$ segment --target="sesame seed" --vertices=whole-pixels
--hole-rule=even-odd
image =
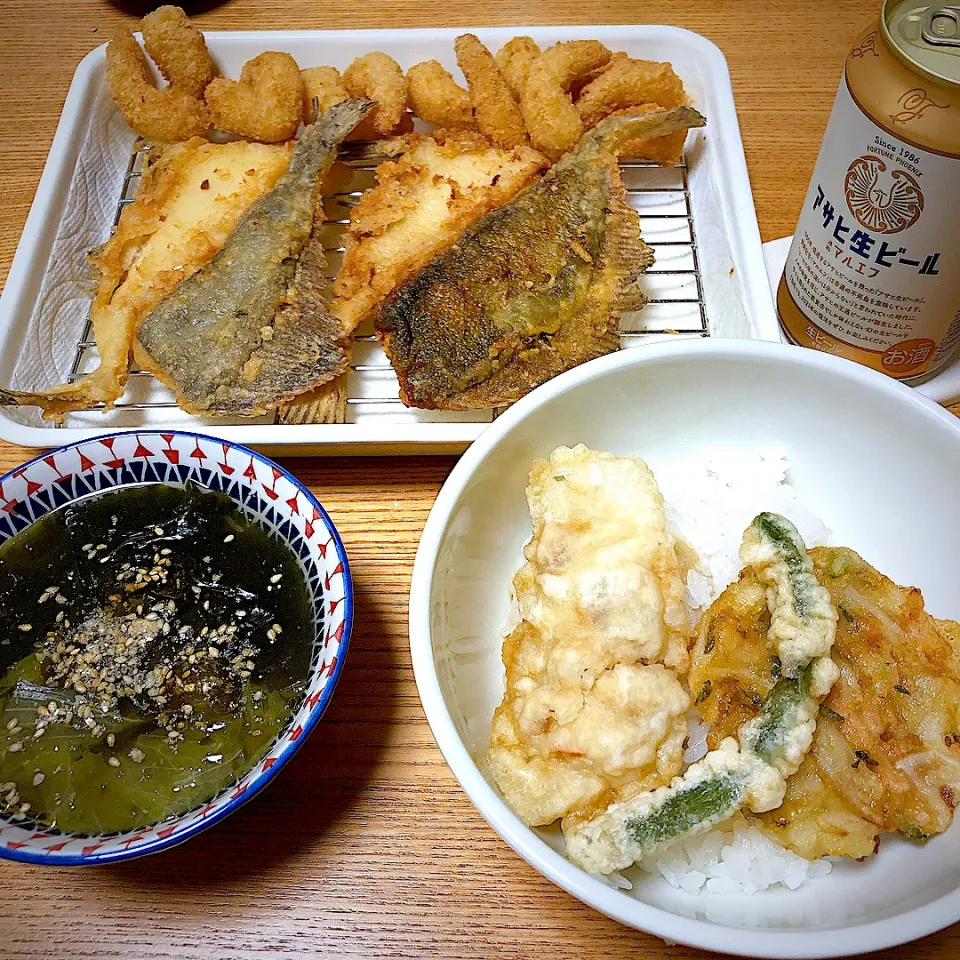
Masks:
[[[112,747],[116,744],[116,739],[115,734],[111,733],[107,735],[106,740],[108,746]]]
[[[282,578],[282,573],[278,573],[270,577],[270,583],[275,584],[279,582]]]
[[[164,534],[164,529],[159,526],[155,526],[154,529],[154,533],[158,536],[163,536]]]
[[[38,771],[35,775],[32,781],[33,786],[38,786],[45,780],[45,776],[42,772]]]
[[[120,761],[116,756],[111,756],[108,760],[109,765],[115,768],[120,768]]]
[[[32,631],[33,628],[31,624],[27,623],[19,624],[17,628],[20,631],[25,633]]]
[[[223,543],[228,543],[232,542],[235,538],[233,534],[228,534],[224,539]]]
[[[14,742],[8,746],[8,751],[12,753],[18,752],[22,750],[23,746],[22,742]]]
[[[164,548],[160,550],[160,555],[163,556],[169,556],[172,552],[171,548]]]
[[[15,716],[6,724],[6,729],[11,730],[18,725],[19,721]]]

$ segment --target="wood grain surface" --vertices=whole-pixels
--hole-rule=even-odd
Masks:
[[[42,869],[0,862],[0,957],[173,958],[311,956],[486,958],[636,958],[690,960],[707,956],[622,927],[584,906],[535,872],[495,835],[459,788],[434,744],[418,698],[407,648],[406,600],[416,544],[434,497],[454,462],[451,458],[291,460],[284,464],[313,488],[341,531],[354,568],[358,611],[349,658],[338,691],[322,724],[269,790],[227,821],[172,852],[122,865],[92,869]],[[776,2],[585,0],[460,0],[258,0],[234,0],[197,14],[202,28],[356,28],[649,22],[681,25],[716,41],[729,61],[763,239],[792,233],[850,41],[877,13],[880,0],[780,0]],[[0,283],[6,277],[75,65],[131,13],[91,0],[0,0]],[[909,947],[913,960],[949,960],[960,956],[960,926]],[[0,470],[8,470],[31,454],[26,450],[0,444]],[[900,960],[903,949],[872,956]]]

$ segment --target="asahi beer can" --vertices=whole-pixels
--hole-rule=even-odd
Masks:
[[[796,343],[855,360],[898,379],[910,381],[928,376],[947,361],[960,341],[960,6],[925,5],[917,0],[885,0],[878,24],[863,32],[849,55],[777,295],[777,306],[783,330]]]

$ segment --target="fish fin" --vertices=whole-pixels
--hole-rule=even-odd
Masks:
[[[599,151],[619,154],[620,150],[633,141],[644,141],[663,137],[705,125],[707,120],[691,106],[683,105],[668,109],[650,110],[648,104],[638,108],[618,111],[601,120],[582,138],[574,149],[559,163],[572,165],[582,162],[583,158]]]
[[[647,298],[640,286],[640,278],[655,261],[654,250],[641,238],[638,213],[627,204],[621,179],[617,172],[616,179],[619,190],[614,192],[608,209],[608,218],[604,246],[604,266],[618,277],[618,283],[610,304],[611,309],[617,313],[639,310],[646,304]]]
[[[342,375],[307,394],[302,395],[280,408],[279,422],[285,424],[340,423],[346,422],[346,408],[347,404],[346,375]]]

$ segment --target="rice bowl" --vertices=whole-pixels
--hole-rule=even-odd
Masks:
[[[798,890],[799,865],[785,862],[745,829],[734,845],[708,833],[707,856],[690,846],[684,862],[649,875],[638,867],[628,872],[629,891],[583,873],[559,855],[563,838],[556,828],[529,830],[509,811],[478,765],[503,685],[499,649],[509,613],[509,581],[530,527],[522,495],[529,462],[558,445],[581,442],[622,455],[642,456],[652,467],[668,501],[685,499],[674,492],[690,480],[689,464],[714,462],[713,481],[719,481],[732,456],[768,456],[759,468],[775,478],[786,454],[804,536],[850,545],[898,582],[919,585],[934,616],[958,616],[948,571],[953,547],[935,531],[955,528],[960,515],[947,493],[950,473],[960,468],[960,429],[948,415],[908,390],[845,362],[778,345],[723,342],[661,344],[598,361],[559,379],[508,411],[472,449],[451,474],[427,525],[418,555],[411,595],[411,645],[417,681],[431,727],[453,771],[485,817],[526,859],[569,891],[612,917],[673,940],[749,956],[824,957],[862,952],[913,939],[960,917],[960,837],[955,827],[923,848],[887,841],[874,863],[852,864],[812,864]],[[711,557],[711,575],[720,578],[729,553],[701,516],[699,553]],[[689,600],[703,600],[705,584],[687,581]],[[672,518],[681,528],[690,509],[682,505]],[[903,492],[920,488],[923,497],[906,497]],[[712,535],[718,548],[704,549]]]

